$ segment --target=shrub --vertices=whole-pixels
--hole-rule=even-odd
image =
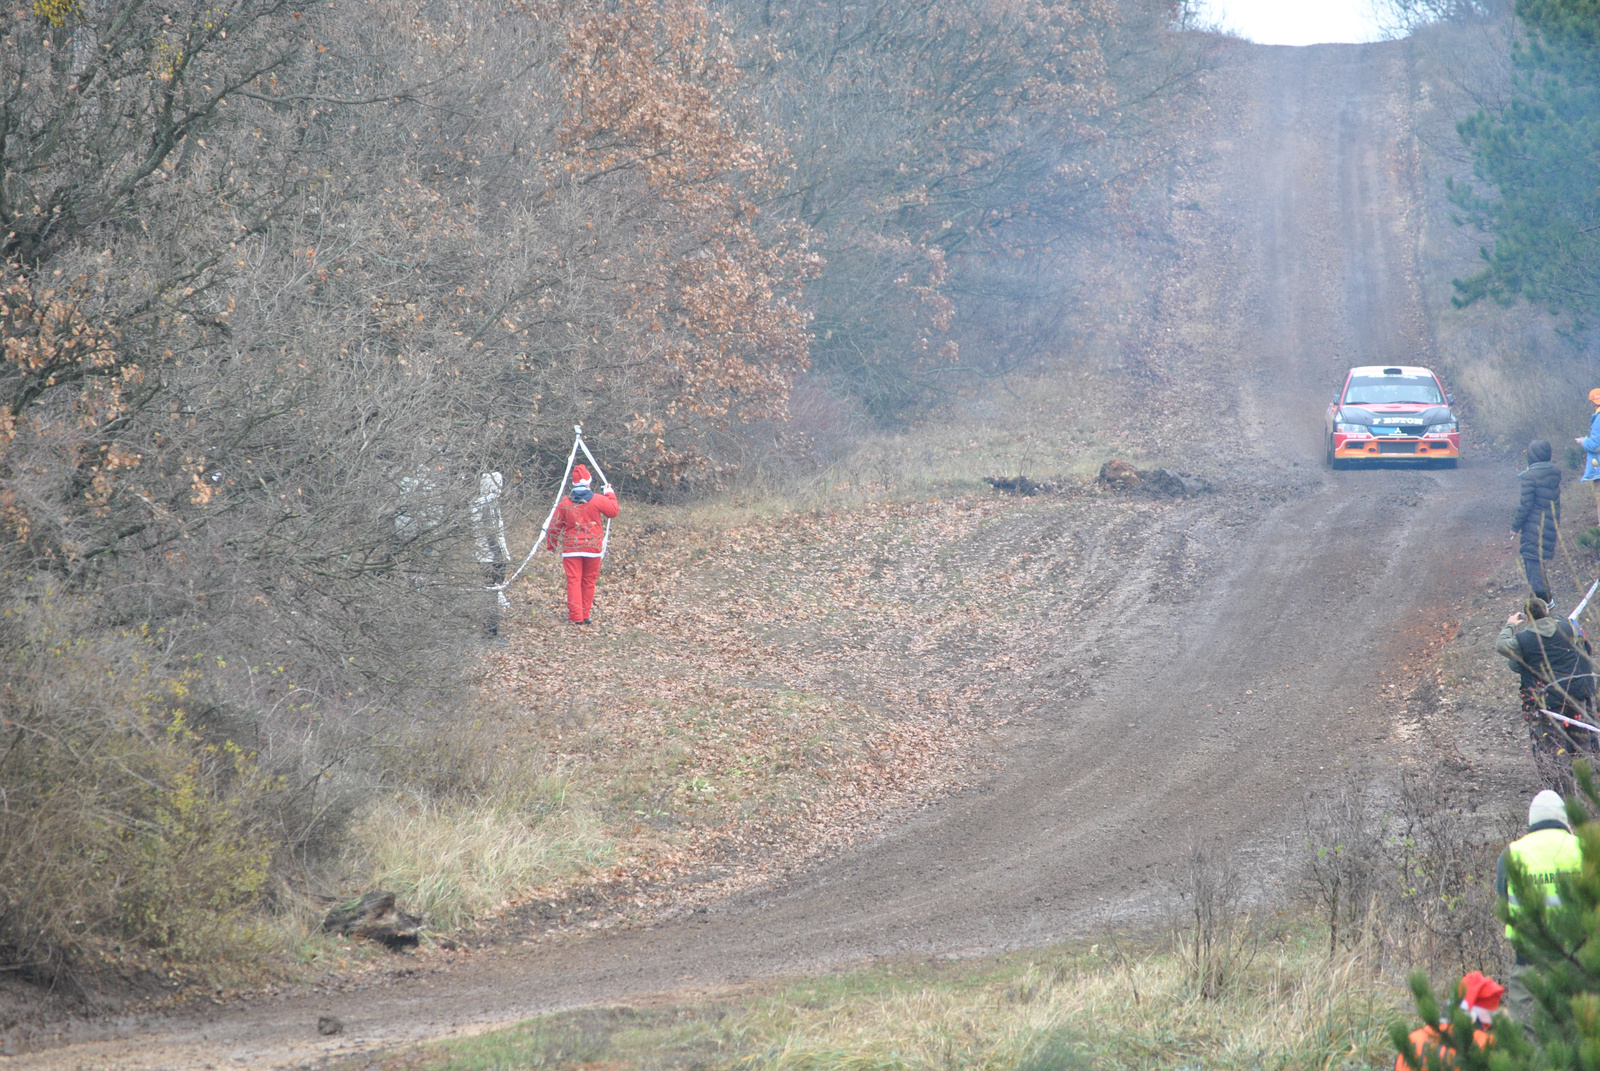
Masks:
[[[1382,847],[1380,837],[1369,818],[1367,793],[1362,786],[1346,781],[1331,800],[1305,812],[1304,842],[1309,855],[1302,878],[1302,891],[1315,906],[1329,930],[1329,954],[1333,955],[1342,942],[1346,948],[1355,948],[1365,937],[1364,926],[1374,901],[1382,867]]]
[[[1177,881],[1178,902],[1172,922],[1173,951],[1187,974],[1196,994],[1205,1000],[1218,1000],[1249,967],[1259,949],[1259,941],[1243,904],[1245,889],[1243,877],[1233,864],[1231,855],[1219,846],[1193,841]]]
[[[1475,969],[1497,970],[1504,948],[1495,916],[1494,867],[1511,827],[1472,809],[1471,793],[1442,775],[1406,773],[1401,776],[1395,796],[1381,806],[1370,789],[1350,781],[1307,815],[1304,838],[1307,855],[1301,890],[1329,927],[1329,950],[1371,947],[1406,962],[1419,962],[1460,973]]]
[[[83,605],[53,597],[6,607],[0,628],[6,658],[0,664],[0,713],[4,729],[0,756],[0,964],[35,977],[70,979],[124,954],[151,954],[170,963],[197,963],[247,952],[252,943],[251,914],[266,880],[273,845],[259,826],[265,803],[278,786],[258,771],[248,751],[198,730],[189,708],[201,673],[192,665],[173,665],[164,658],[161,637],[139,627],[113,632],[82,629]]]

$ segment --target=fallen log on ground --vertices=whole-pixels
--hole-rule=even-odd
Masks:
[[[378,941],[393,949],[416,947],[425,918],[409,914],[398,908],[395,893],[375,889],[356,900],[338,905],[329,911],[322,924],[323,931]]]

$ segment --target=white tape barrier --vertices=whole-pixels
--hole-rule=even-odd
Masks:
[[[1578,618],[1598,589],[1600,589],[1600,579],[1598,579],[1591,586],[1581,602],[1577,606],[1569,615],[1569,620],[1575,624]]]
[[[600,466],[581,437],[581,424],[574,427],[576,435],[575,447],[581,448],[589,462],[594,468],[597,476],[603,488],[609,484]],[[601,558],[604,558],[609,542],[609,533],[612,519],[607,516],[604,527],[601,552]],[[571,463],[569,460],[569,472]]]
[[[581,448],[603,486],[608,482],[598,463],[583,440],[581,425],[574,425],[575,441],[568,458],[556,500],[542,525],[540,533],[524,560],[507,580],[500,584],[486,586],[486,590],[502,592],[521,576],[537,552],[544,544],[555,513],[567,491],[567,483],[574,465],[577,453]],[[603,559],[608,545],[611,519],[607,517],[603,536],[601,554]]]
[[[1541,708],[1540,712],[1560,724],[1570,727],[1581,728],[1593,733],[1600,734],[1600,727],[1589,723],[1568,717],[1549,710]]]

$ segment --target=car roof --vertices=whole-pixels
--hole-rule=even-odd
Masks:
[[[1359,366],[1349,369],[1348,375],[1358,375],[1383,376],[1387,369],[1397,369],[1400,376],[1415,377],[1424,376],[1433,377],[1431,370],[1420,366],[1386,365],[1374,365],[1372,366]]]

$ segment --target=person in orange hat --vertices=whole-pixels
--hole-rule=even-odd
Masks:
[[[547,533],[546,548],[551,551],[560,550],[567,581],[567,603],[570,625],[589,625],[604,546],[604,518],[615,518],[619,512],[618,500],[611,486],[607,483],[599,496],[592,492],[592,478],[585,465],[579,464],[572,470],[572,490],[558,505]]]
[[[1473,1039],[1476,1046],[1481,1049],[1492,1043],[1493,1037],[1490,1031],[1494,1014],[1498,1011],[1505,988],[1491,978],[1478,971],[1472,971],[1463,978],[1460,987],[1462,998],[1460,1007],[1468,1012],[1475,1024]],[[1404,1053],[1396,1056],[1395,1071],[1409,1071],[1428,1067],[1428,1052],[1437,1050],[1441,1069],[1455,1067],[1455,1051],[1443,1042],[1440,1030],[1432,1026],[1423,1026],[1411,1032],[1409,1039],[1415,1055],[1415,1063],[1410,1063]],[[1449,1027],[1448,1018],[1441,1021],[1441,1027]]]
[[[1595,411],[1591,418],[1589,434],[1586,438],[1579,438],[1575,441],[1585,449],[1587,455],[1581,481],[1590,485],[1595,496],[1597,512],[1597,519],[1600,519],[1600,387],[1589,392],[1588,398]]]

